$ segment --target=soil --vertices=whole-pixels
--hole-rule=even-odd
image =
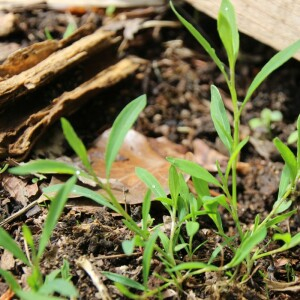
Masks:
[[[213,126],[209,111],[210,85],[215,84],[221,89],[226,101],[226,107],[230,111],[229,97],[225,82],[214,64],[184,28],[176,28],[146,29],[138,32],[132,40],[127,42],[119,56],[136,55],[149,61],[147,68],[117,86],[102,93],[69,118],[76,131],[88,147],[104,130],[110,127],[115,117],[126,103],[145,92],[149,103],[134,127],[149,138],[163,136],[193,152],[193,141],[197,138],[204,140],[211,148],[224,153]],[[250,135],[252,139],[242,152],[241,161],[247,163],[248,169],[239,175],[238,182],[240,219],[244,227],[250,226],[258,213],[262,219],[270,210],[277,196],[279,178],[283,165],[271,142],[276,135],[285,142],[294,129],[300,106],[300,62],[291,60],[272,75],[259,89],[245,110],[241,122],[241,136]],[[84,254],[98,271],[110,271],[125,275],[136,280],[142,280],[142,253],[137,252],[132,256],[124,255],[120,243],[131,236],[119,217],[113,214],[107,209],[85,202],[81,206],[79,200],[72,199],[59,221],[50,242],[42,262],[42,270],[46,274],[53,270],[61,267],[63,259],[67,259],[71,266],[72,280],[79,291],[81,299],[99,299],[96,288],[87,274],[76,265],[75,261]],[[297,299],[297,292],[287,289],[283,291],[276,291],[263,281],[262,274],[275,281],[289,282],[291,279],[289,270],[293,270],[296,279],[300,275],[300,246],[286,252],[260,260],[251,279],[244,284],[233,283],[229,284],[225,274],[208,273],[194,278],[185,283],[183,293],[169,291],[161,297],[169,299]],[[61,38],[70,18],[70,14],[51,10],[45,7],[14,11],[18,18],[18,31],[7,37],[1,38],[0,48],[4,45],[16,44],[21,47],[46,39],[44,30],[47,26],[54,38]],[[275,52],[266,46],[241,34],[241,54],[237,69],[238,95],[242,98],[252,79],[262,66]],[[20,229],[23,223],[28,225],[38,240],[47,211],[47,206],[40,206],[31,214],[24,214],[4,227],[22,244]],[[201,229],[195,242],[201,243],[205,237],[208,241],[197,255],[201,261],[207,259],[215,248],[218,241],[212,222],[207,218],[199,219]],[[269,130],[249,130],[248,121],[259,115],[263,108],[282,111],[283,121],[272,123]],[[23,206],[2,187],[0,198],[0,217],[4,220]],[[222,58],[224,54],[215,31],[216,26],[215,21],[198,13],[199,24]],[[102,10],[73,12],[72,17],[79,26],[89,20],[99,27],[105,16]],[[31,153],[30,158],[73,155],[63,142],[58,153],[49,150],[41,151],[41,141]],[[125,299],[105,276],[99,275],[108,289],[110,296],[114,299]],[[291,217],[288,224],[283,224],[283,230],[287,225],[292,234],[299,232],[300,226],[299,215]],[[18,261],[10,271],[21,281],[26,270]],[[224,212],[223,221],[228,232],[235,232],[235,225],[229,215]],[[164,212],[158,204],[154,203],[150,213],[158,220],[162,220]],[[167,9],[153,17],[157,19],[176,20],[171,11]],[[140,222],[139,205],[127,208]],[[152,270],[159,272],[163,268],[158,260],[153,259]],[[6,291],[7,285],[0,278],[0,295]],[[157,285],[158,279],[152,276],[149,285]],[[189,13],[193,13],[192,8],[187,6],[183,9]],[[59,124],[48,130],[58,131]],[[29,199],[33,201],[39,194]],[[225,259],[230,252],[225,251]],[[42,184],[47,185],[50,178]],[[295,151],[295,144],[290,147]],[[270,249],[275,244],[269,243]]]

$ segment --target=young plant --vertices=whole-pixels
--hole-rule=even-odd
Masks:
[[[171,165],[169,173],[169,196],[156,178],[146,170],[137,167],[136,174],[149,188],[142,205],[142,221],[140,226],[134,221],[114,196],[109,184],[101,182],[91,167],[85,147],[67,120],[62,119],[62,126],[66,139],[84,165],[84,170],[59,162],[48,160],[33,161],[10,170],[14,174],[23,175],[31,173],[59,173],[86,177],[94,180],[106,193],[106,197],[86,188],[76,185],[71,188],[70,192],[93,200],[122,215],[124,224],[133,232],[133,239],[123,242],[124,253],[131,254],[137,246],[143,249],[143,259],[142,284],[122,275],[108,272],[101,272],[115,283],[118,289],[129,299],[148,299],[173,285],[181,292],[183,282],[189,277],[209,271],[222,271],[233,274],[232,279],[237,278],[240,264],[245,264],[248,270],[242,280],[249,278],[254,262],[261,257],[290,249],[300,243],[299,234],[292,236],[280,232],[272,238],[284,241],[284,245],[271,251],[267,251],[266,246],[256,247],[266,238],[268,230],[278,228],[278,224],[296,213],[296,210],[287,211],[292,204],[300,174],[300,148],[299,141],[297,157],[278,139],[273,140],[285,162],[279,189],[278,198],[269,214],[264,220],[260,220],[259,214],[255,219],[253,226],[245,230],[241,225],[238,214],[237,191],[237,164],[240,152],[247,142],[248,138],[240,141],[239,132],[240,117],[246,104],[254,92],[266,77],[290,58],[300,49],[300,41],[275,55],[262,69],[254,79],[242,101],[238,100],[235,84],[235,66],[239,50],[239,36],[236,24],[234,8],[229,0],[222,0],[218,21],[218,32],[227,53],[229,66],[228,70],[205,38],[176,11],[172,3],[170,5],[179,19],[195,37],[214,61],[224,76],[232,99],[233,108],[233,130],[231,128],[220,92],[216,86],[211,86],[211,115],[216,131],[229,153],[229,161],[224,173],[217,162],[219,180],[198,164],[184,159],[167,158]],[[141,96],[126,106],[113,124],[105,153],[106,177],[109,179],[112,166],[126,134],[146,104],[146,96]],[[194,241],[199,229],[198,218],[206,214],[215,224],[216,232],[223,240],[212,253],[207,263],[194,261],[194,255],[204,243],[194,246]],[[151,207],[151,194],[164,206],[169,214],[169,224],[159,224],[153,227],[150,211]],[[165,267],[164,275],[153,274],[164,283],[157,288],[149,289],[148,280],[151,273],[151,261],[154,255],[159,259]],[[232,216],[237,228],[235,236],[229,236],[224,230],[219,209],[221,206]],[[219,265],[212,264],[225,247],[232,252],[232,259]],[[196,195],[192,194],[184,178],[183,173],[191,176]],[[209,184],[219,188],[223,193],[215,197],[210,196]],[[45,194],[58,190],[62,186],[53,186],[44,190]],[[181,262],[184,252],[187,256],[186,262]],[[298,135],[300,132],[300,125],[298,120]],[[228,183],[231,175],[231,189]]]
[[[218,166],[220,182],[215,180],[207,171],[188,161],[172,159],[171,163],[181,171],[221,188],[224,194],[217,197],[202,197],[204,210],[210,210],[215,213],[211,216],[217,228],[217,233],[222,236],[234,255],[232,259],[223,269],[233,268],[243,262],[247,264],[248,276],[255,260],[265,255],[270,255],[270,252],[261,253],[263,249],[256,250],[255,254],[251,256],[252,249],[266,238],[268,228],[277,224],[294,214],[295,210],[288,213],[282,214],[290,206],[292,201],[288,199],[295,189],[299,178],[299,165],[291,150],[276,138],[274,142],[286,164],[281,181],[278,199],[274,205],[273,209],[265,220],[261,221],[257,215],[253,229],[249,230],[243,230],[238,216],[237,197],[237,164],[240,152],[247,142],[248,138],[240,141],[239,132],[240,117],[245,106],[255,91],[266,78],[270,74],[294,55],[300,48],[300,40],[275,55],[261,70],[256,76],[250,85],[244,99],[237,99],[235,76],[235,67],[239,49],[239,37],[233,4],[228,0],[222,0],[217,22],[219,35],[227,54],[229,68],[227,69],[207,40],[187,21],[177,12],[171,1],[170,5],[178,18],[197,40],[211,57],[218,67],[225,78],[231,97],[233,108],[233,130],[231,128],[221,96],[216,86],[211,85],[211,115],[217,134],[227,149],[230,158],[224,174]],[[237,227],[238,241],[225,235],[222,228],[221,220],[218,214],[218,206],[223,206],[231,215]],[[299,244],[298,235],[287,239],[285,245],[273,251],[275,253],[288,249]],[[229,188],[229,174],[232,179],[231,192]],[[268,116],[268,125],[273,117]],[[282,235],[275,237],[282,239]],[[298,145],[298,157],[299,155],[299,143]],[[239,241],[239,247],[235,246]]]
[[[252,130],[259,128],[263,129],[266,133],[270,133],[271,131],[271,126],[272,122],[277,122],[282,121],[282,119],[283,117],[281,112],[277,110],[275,110],[273,111],[267,108],[264,108],[261,112],[259,118],[254,118],[249,120],[249,125]]]
[[[22,229],[24,241],[28,246],[31,253],[30,257],[28,257],[9,234],[2,228],[0,228],[0,246],[12,253],[16,258],[20,260],[31,269],[31,273],[27,278],[27,283],[30,289],[28,291],[23,290],[11,273],[3,269],[0,269],[0,274],[10,286],[13,292],[22,299],[27,300],[36,300],[45,299],[49,300],[62,299],[52,296],[56,293],[68,297],[78,297],[78,292],[70,281],[71,277],[69,273],[69,264],[65,261],[61,269],[53,271],[45,277],[43,275],[40,268],[40,263],[51,235],[55,227],[70,193],[76,181],[76,177],[73,176],[61,187],[57,194],[52,200],[39,243],[38,248],[36,248],[32,234],[28,226],[24,224]]]

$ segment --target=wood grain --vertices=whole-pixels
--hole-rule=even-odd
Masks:
[[[275,0],[271,1],[265,0],[232,0],[236,10],[239,30],[244,33],[256,39],[261,42],[270,46],[277,50],[282,50],[300,38],[300,0]],[[214,18],[217,17],[218,12],[221,1],[219,0],[185,0],[200,11]],[[300,60],[300,51],[294,57],[298,60]]]

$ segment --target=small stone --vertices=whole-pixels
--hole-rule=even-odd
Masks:
[[[182,119],[186,119],[190,118],[191,114],[189,110],[185,109],[182,109],[180,113],[180,118]]]
[[[160,123],[162,119],[162,115],[160,114],[155,114],[153,117],[153,122],[156,123]]]

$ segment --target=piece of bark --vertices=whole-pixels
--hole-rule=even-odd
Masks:
[[[65,8],[70,6],[75,7],[73,6],[89,7],[87,6],[102,7],[114,6],[117,7],[127,7],[150,6],[154,6],[163,5],[167,2],[164,0],[100,0],[102,1],[96,0],[44,0],[46,1],[38,0],[12,0],[8,1],[0,1],[0,9],[9,9],[15,7],[20,7],[25,6],[34,5],[46,2],[49,7],[61,9],[59,8]]]
[[[268,45],[278,50],[282,50],[300,38],[300,2],[292,0],[280,0],[270,1],[264,0],[260,1],[254,0],[231,0],[236,10],[238,27],[240,31],[263,43]],[[221,0],[185,0],[200,11],[214,18],[217,18]],[[293,56],[300,61],[300,51]]]
[[[114,32],[105,32],[100,29],[65,48],[52,54],[38,64],[33,68],[31,68],[0,83],[0,106],[3,106],[4,103],[10,100],[21,96],[45,84],[51,80],[54,75],[58,75],[65,71],[74,65],[82,61],[97,51],[106,48],[115,42],[114,36]],[[0,142],[1,144],[1,137]]]
[[[51,104],[43,109],[32,115],[11,132],[10,133],[10,137],[15,136],[16,140],[7,146],[7,148],[0,150],[0,157],[11,156],[18,160],[23,160],[38,139],[45,131],[49,126],[61,117],[69,115],[80,108],[83,103],[104,89],[114,85],[134,72],[145,61],[135,58],[126,58],[102,71],[88,81],[83,83],[75,89],[71,91],[63,93],[61,96],[53,100]]]
[[[91,24],[86,24],[77,30],[69,37],[61,40],[48,40],[33,44],[27,47],[19,49],[10,55],[3,63],[0,67],[0,80],[6,79],[14,75],[20,74],[20,73],[33,67],[45,59],[53,53],[59,49],[66,47],[70,45],[74,42],[89,34],[91,34],[94,30],[94,26]]]

